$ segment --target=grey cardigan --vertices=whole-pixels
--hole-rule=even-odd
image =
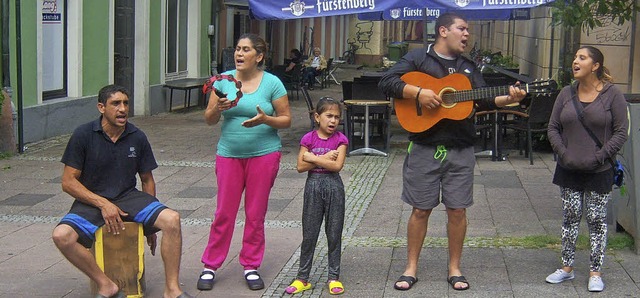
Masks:
[[[586,106],[583,110],[585,123],[593,132],[603,144],[603,148],[598,148],[595,142],[589,135],[579,120],[575,106],[572,102],[571,88],[573,87],[577,98],[577,82],[576,84],[564,87],[557,97],[548,126],[548,135],[550,143],[558,157],[558,165],[569,170],[593,173],[602,172],[612,167],[606,158],[615,158],[616,153],[620,150],[627,139],[629,123],[628,119],[627,104],[623,94],[612,83],[606,83],[601,91],[594,101]]]

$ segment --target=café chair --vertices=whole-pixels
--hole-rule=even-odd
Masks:
[[[529,159],[531,165],[533,165],[532,135],[535,133],[543,133],[546,135],[548,124],[558,92],[557,91],[547,96],[539,96],[532,98],[528,109],[524,111],[505,109],[498,110],[498,115],[512,115],[513,119],[500,123],[500,132],[504,129],[510,129],[516,131],[516,145],[522,155],[521,138],[521,133],[523,133],[525,146],[524,148],[525,154]]]
[[[310,131],[314,129],[315,127],[315,121],[314,117],[315,113],[315,110],[312,97],[311,96],[307,87],[306,86],[302,86],[301,88],[301,92],[302,94],[308,109],[308,115],[310,122]]]
[[[343,81],[342,83],[344,100],[359,100],[386,101],[390,100],[378,89],[376,82],[355,82]],[[390,128],[391,104],[385,105],[370,106],[369,111],[369,123],[370,127],[375,127],[382,138],[384,143],[384,151],[388,153],[390,144]],[[347,136],[349,139],[349,151],[351,151],[353,144],[353,138],[355,130],[355,124],[359,124],[363,125],[366,123],[364,106],[346,104],[347,112],[345,116]],[[349,92],[349,88],[351,98],[348,98]]]
[[[321,89],[327,88],[330,82],[331,76],[331,70],[333,63],[334,58],[331,58],[327,60],[327,67],[321,71],[320,75],[316,76],[316,80],[320,85]]]
[[[296,95],[296,100],[299,100],[299,94],[301,89],[302,68],[302,64],[296,64],[292,70],[288,73],[283,72],[281,80],[284,85],[287,91],[289,95],[290,92],[292,98],[294,90]]]

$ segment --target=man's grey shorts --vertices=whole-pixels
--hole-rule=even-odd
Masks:
[[[472,147],[441,150],[436,155],[437,147],[420,145],[413,143],[409,147],[409,152],[405,159],[403,167],[403,189],[401,199],[408,204],[418,209],[429,210],[440,204],[440,193],[442,198],[442,203],[448,208],[458,209],[470,207],[473,203],[473,175],[475,164],[474,148]]]

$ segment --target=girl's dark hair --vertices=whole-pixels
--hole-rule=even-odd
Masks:
[[[317,104],[315,109],[317,114],[319,115],[321,114],[330,108],[330,107],[335,105],[338,106],[339,110],[342,111],[342,107],[340,101],[337,100],[331,97],[323,97],[321,98],[320,98]]]
[[[267,45],[264,39],[258,35],[257,34],[249,33],[245,33],[238,38],[238,42],[242,39],[249,39],[252,44],[254,49],[257,51],[258,55],[263,53],[263,59],[258,63],[258,67],[263,67],[264,63],[267,58],[268,48],[267,50]]]
[[[127,98],[129,97],[129,93],[127,89],[124,87],[117,85],[112,85],[114,84],[110,85],[107,85],[101,88],[98,94],[98,102],[104,104],[106,104],[107,100],[114,94],[118,92],[120,92],[127,96]]]
[[[595,72],[596,76],[599,80],[613,83],[613,79],[608,69],[604,65],[604,56],[600,50],[592,46],[582,46],[578,49],[584,49],[588,52],[594,63],[598,63],[600,66]]]
[[[435,37],[436,39],[440,38],[439,29],[441,27],[449,28],[452,24],[454,24],[456,19],[460,19],[466,22],[467,22],[466,18],[461,15],[458,14],[453,12],[448,12],[439,16],[436,21],[435,26]]]

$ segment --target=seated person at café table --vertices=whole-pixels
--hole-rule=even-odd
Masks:
[[[289,58],[285,59],[284,64],[282,65],[276,65],[269,71],[274,75],[278,77],[282,82],[286,84],[292,82],[292,76],[294,75],[298,76],[301,74],[294,74],[293,72],[296,66],[298,65],[302,66],[302,53],[297,49],[292,49],[290,52]]]
[[[285,73],[289,75],[290,75],[290,73],[294,68],[298,64],[302,63],[302,53],[297,49],[292,49],[290,52],[289,58],[285,60],[285,66],[286,64]]]
[[[320,48],[316,47],[314,50],[313,55],[306,60],[304,64],[305,67],[303,71],[303,83],[307,85],[310,90],[313,90],[314,80],[315,82],[315,77],[319,75],[323,70],[327,68],[327,61],[323,55],[321,55]]]

